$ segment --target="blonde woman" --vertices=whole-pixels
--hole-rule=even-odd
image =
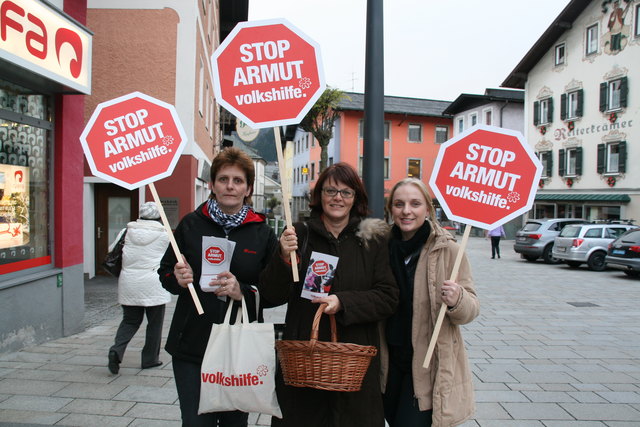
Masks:
[[[386,322],[382,362],[385,417],[391,427],[455,426],[470,418],[474,411],[474,404],[472,377],[459,326],[470,322],[479,315],[479,302],[476,296],[468,260],[463,256],[456,282],[449,280],[459,248],[453,237],[437,223],[429,192],[422,181],[412,178],[407,178],[397,183],[393,188],[388,199],[387,209],[393,221],[389,242],[390,264],[400,291],[399,310]],[[448,307],[429,369],[424,369],[423,364],[438,312],[444,302]]]

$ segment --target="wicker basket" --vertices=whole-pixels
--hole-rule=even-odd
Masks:
[[[360,390],[362,381],[372,358],[377,354],[376,346],[368,346],[349,343],[337,343],[337,337],[335,319],[333,315],[329,315],[331,327],[331,342],[318,341],[318,330],[320,319],[326,304],[321,304],[315,315],[312,326],[311,339],[307,341],[293,340],[282,340],[276,342],[276,348],[285,383],[290,386],[315,388],[324,390],[350,392]]]

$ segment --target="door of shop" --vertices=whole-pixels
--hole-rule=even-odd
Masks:
[[[125,228],[127,223],[137,218],[138,214],[138,191],[130,191],[113,184],[95,184],[95,235],[96,239],[95,246],[96,250],[95,259],[96,264],[95,268],[96,274],[107,275],[100,265],[108,252],[108,248],[120,231]]]

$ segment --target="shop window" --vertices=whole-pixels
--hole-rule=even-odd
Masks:
[[[562,43],[555,46],[555,50],[554,63],[555,66],[564,65],[566,61],[566,47],[565,43]]]
[[[600,111],[602,112],[615,111],[627,107],[628,83],[627,77],[622,77],[622,78],[600,83]]]
[[[626,141],[619,141],[617,142],[612,142],[605,144],[598,144],[597,151],[597,173],[602,174],[617,174],[626,172],[626,160],[627,156],[626,149]]]
[[[582,175],[582,147],[572,147],[574,148],[560,149],[559,152],[559,175],[563,177],[565,176],[570,177],[578,176]]]
[[[51,191],[49,176],[49,151],[50,139],[53,126],[49,119],[49,98],[42,95],[33,94],[23,88],[0,81],[0,275],[29,268],[51,264],[51,256],[49,226],[49,195]]]
[[[599,27],[597,23],[590,26],[586,29],[586,48],[585,52],[587,56],[592,55],[598,52],[598,45],[599,37],[598,33],[599,31]]]
[[[445,142],[449,139],[448,136],[448,127],[446,126],[441,126],[437,125],[435,128],[435,141],[437,144],[441,144]]]
[[[561,95],[561,120],[570,120],[578,118],[583,116],[583,91],[584,90],[580,89],[567,93]]]
[[[420,124],[409,124],[408,127],[408,141],[411,142],[422,142],[422,125]]]
[[[419,159],[408,159],[408,161],[407,176],[419,179],[421,178],[421,160]]]
[[[551,177],[552,171],[552,151],[542,151],[537,153],[537,155],[543,167],[541,175],[542,178],[547,178]]]
[[[553,112],[553,100],[550,96],[549,98],[542,99],[534,102],[534,106],[533,110],[534,114],[534,126],[550,124],[552,122]]]

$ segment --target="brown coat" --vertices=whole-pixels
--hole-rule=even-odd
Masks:
[[[430,223],[433,230],[420,254],[414,278],[412,333],[412,343],[414,350],[412,365],[414,391],[421,410],[433,409],[432,423],[434,427],[454,426],[462,423],[471,417],[475,409],[472,376],[464,344],[459,326],[470,322],[479,315],[479,302],[476,296],[468,260],[465,254],[460,265],[456,282],[464,288],[462,298],[456,308],[446,311],[429,370],[422,367],[441,303],[441,284],[450,278],[459,248],[453,237],[438,225]],[[388,369],[388,351],[384,344],[381,354],[383,390],[385,385]]]

